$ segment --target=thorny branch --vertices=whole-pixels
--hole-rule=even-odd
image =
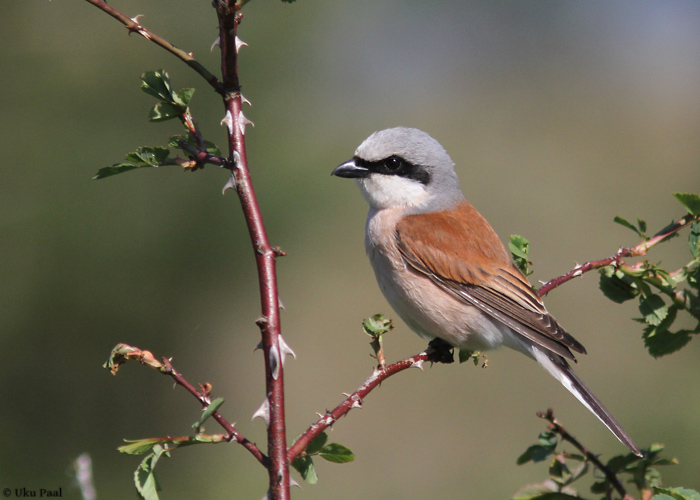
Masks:
[[[144,350],[124,344],[118,344],[113,350],[109,360],[104,366],[110,369],[112,374],[116,374],[120,366],[128,360],[135,360],[160,372],[171,377],[177,385],[181,386],[191,394],[206,408],[211,404],[211,385],[207,383],[200,386],[202,390],[198,390],[179,372],[174,368],[169,358],[156,359],[150,351]],[[261,464],[266,466],[268,461],[266,456],[261,452],[257,446],[246,438],[229,422],[218,412],[218,411],[213,413],[211,417],[226,431],[226,441],[234,441],[240,444],[250,452]]]
[[[555,288],[590,271],[612,265],[618,267],[624,263],[623,258],[643,256],[653,247],[669,238],[685,227],[698,220],[698,217],[689,214],[666,227],[649,239],[644,241],[633,247],[622,247],[613,255],[604,259],[593,261],[589,261],[576,267],[567,273],[551,280],[542,285],[537,291],[538,295],[542,297]]]
[[[604,474],[606,478],[624,500],[634,500],[628,494],[614,472],[602,463],[595,454],[591,452],[584,446],[559,423],[554,416],[552,408],[544,412],[538,412],[537,416],[548,421],[548,426],[550,430],[560,435],[562,439],[570,443],[584,455],[588,461],[592,463]]]
[[[237,36],[238,27],[242,17],[234,0],[214,0],[214,4],[219,22],[219,43],[221,51],[221,65],[225,114],[224,121],[228,128],[229,160],[236,188],[248,227],[257,265],[262,312],[261,319],[257,322],[262,336],[262,348],[265,360],[266,404],[269,409],[268,432],[268,450],[269,500],[287,500],[290,496],[289,462],[287,456],[283,364],[284,356],[279,303],[276,269],[276,257],[282,254],[271,246],[249,173],[245,141],[246,126],[251,123],[242,112],[243,99],[238,74],[238,50],[245,45]]]
[[[139,15],[131,18],[109,5],[104,0],[85,0],[88,2],[124,24],[130,33],[136,33],[166,50],[180,59],[205,79],[214,89],[217,93],[221,94],[223,90],[222,83],[200,63],[195,59],[192,53],[188,53],[178,48],[167,40],[152,32],[139,23]]]
[[[394,375],[412,367],[421,368],[425,361],[447,363],[451,362],[451,357],[446,355],[444,346],[432,343],[426,351],[381,368],[377,367],[372,374],[356,391],[349,395],[334,409],[326,412],[297,439],[290,448],[287,454],[287,458],[290,463],[303,452],[312,440],[331,426],[340,418],[348,414],[352,409],[361,408],[364,398],[384,381]]]

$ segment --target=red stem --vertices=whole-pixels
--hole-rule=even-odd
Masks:
[[[688,225],[700,219],[700,217],[689,214],[675,222],[664,228],[655,235],[647,240],[646,239],[634,247],[629,248],[625,247],[621,247],[614,255],[597,261],[590,261],[576,267],[567,273],[549,281],[537,290],[538,295],[542,297],[555,288],[589,271],[612,265],[618,266],[622,264],[625,257],[634,257],[646,255],[649,249],[658,244],[666,240]]]
[[[192,54],[178,48],[167,40],[161,37],[142,26],[138,21],[137,17],[131,18],[111,6],[102,0],[85,0],[89,3],[95,6],[120,22],[126,26],[130,33],[136,33],[166,50],[180,59],[203,77],[214,89],[218,93],[222,93],[222,83],[200,63],[196,60]]]
[[[436,357],[438,353],[429,348],[428,350],[380,369],[375,369],[374,373],[354,392],[335,408],[324,415],[307,429],[307,431],[294,442],[287,453],[287,458],[290,463],[303,452],[311,441],[334,423],[341,417],[349,413],[352,409],[361,407],[365,397],[385,380],[390,377],[411,367],[419,367],[424,361],[437,361]]]
[[[218,412],[214,412],[211,417],[226,431],[230,442],[232,440],[240,444],[249,451],[262,465],[267,466],[268,460],[256,445],[243,436],[239,431]],[[200,392],[173,367],[169,359],[163,357],[162,361],[165,368],[165,374],[169,375],[174,381],[198,399],[205,409],[210,403],[210,398]]]
[[[235,2],[231,0],[218,0],[214,2],[219,20],[219,26],[225,110],[231,121],[229,132],[229,160],[232,164],[237,190],[254,249],[258,271],[262,316],[258,322],[262,336],[262,344],[265,360],[266,394],[269,403],[268,448],[269,500],[285,500],[290,498],[289,464],[287,456],[283,369],[281,364],[282,356],[279,344],[280,326],[280,316],[276,272],[276,253],[269,243],[261,212],[252,185],[247,162],[245,142],[245,125],[242,119],[242,99],[238,77],[236,37],[240,16],[236,14]]]

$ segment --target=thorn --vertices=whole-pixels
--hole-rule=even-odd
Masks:
[[[278,297],[278,304],[280,309],[282,310],[286,310],[286,309],[281,299],[281,298]]]
[[[261,316],[255,320],[256,325],[261,328],[265,326],[269,321],[267,317],[265,316]]]
[[[210,48],[210,52],[213,51],[215,47],[219,46],[220,48],[220,36],[217,36],[217,37],[213,43]]]
[[[348,393],[340,393],[347,398],[348,398],[352,395]]]
[[[238,168],[239,165],[241,161],[241,157],[239,153],[237,153],[239,152],[234,150],[233,155],[234,168]]]
[[[420,360],[413,363],[413,367],[420,369],[422,372],[423,370],[423,368],[424,360]]]
[[[316,412],[316,415],[320,416],[318,417],[322,419],[326,417],[327,416],[318,412]]]
[[[228,442],[238,443],[238,440],[236,436],[234,435],[228,434],[229,438]],[[235,422],[231,424],[235,429],[236,424]]]
[[[249,104],[247,105],[252,106],[252,103],[246,98],[241,94],[240,95],[242,103]]]
[[[281,357],[283,366],[287,355],[291,355],[295,359],[297,359],[295,352],[289,347],[282,336],[283,335],[279,335],[278,340],[282,356]]]
[[[253,415],[251,420],[254,420],[256,418],[260,418],[264,420],[265,424],[269,427],[270,414],[269,407],[269,401],[266,397],[261,405],[258,409]]]
[[[227,181],[222,189],[222,195],[224,195],[229,189],[237,190],[237,182],[234,174],[232,170],[231,173],[229,180]]]
[[[139,18],[144,16],[140,14],[129,19],[137,25],[135,26],[127,26],[130,32],[136,32],[140,35],[149,40],[151,40],[151,36],[143,27],[139,22]]]
[[[301,490],[301,485],[297,482],[295,481],[293,477],[290,477],[290,486],[295,486],[300,488]]]
[[[237,36],[236,35],[235,42],[236,53],[239,53],[240,49],[244,46],[248,46],[248,44],[243,41]]]
[[[225,116],[221,121],[221,125],[226,125],[226,126],[228,130],[229,134],[233,134],[233,120],[231,112],[228,109]]]
[[[262,341],[260,341],[253,350],[253,354],[254,353],[258,350],[262,350],[263,349],[263,345]]]
[[[245,127],[248,125],[254,126],[254,123],[247,118],[242,112],[239,112],[238,121],[239,128],[242,134],[245,135]]]
[[[277,380],[279,376],[283,361],[281,358],[280,353],[278,347],[273,345],[270,349],[269,354],[269,361],[271,373],[274,380]]]

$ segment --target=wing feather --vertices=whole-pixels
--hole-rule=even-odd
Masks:
[[[508,253],[489,224],[466,200],[453,210],[404,217],[397,225],[396,232],[398,247],[406,263],[419,272],[427,276],[443,289],[459,299],[477,307],[533,342],[570,360],[576,360],[569,349],[585,354],[585,348],[561,327],[547,311],[543,303],[522,273],[515,267]],[[470,220],[469,228],[463,224],[463,220]]]

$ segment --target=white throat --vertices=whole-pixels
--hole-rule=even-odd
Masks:
[[[391,175],[374,174],[366,178],[357,179],[357,183],[365,199],[372,208],[379,209],[404,207],[414,209],[419,209],[426,206],[430,200],[430,196],[426,186],[414,180]]]

